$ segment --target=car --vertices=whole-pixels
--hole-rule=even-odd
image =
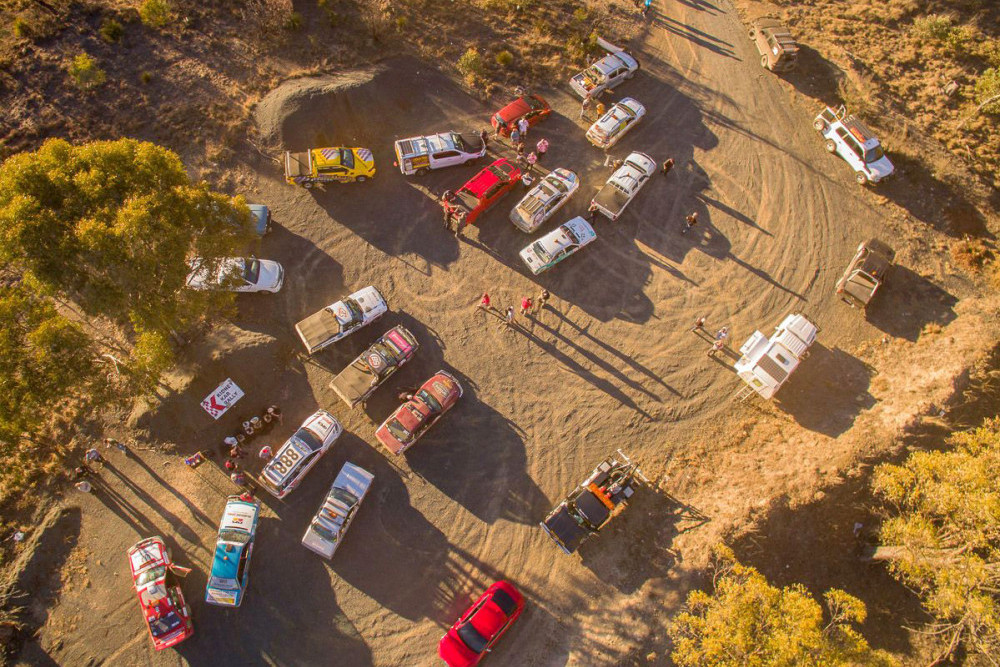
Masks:
[[[320,459],[339,437],[343,430],[341,425],[333,415],[324,410],[318,410],[306,420],[300,427],[274,454],[261,471],[258,480],[267,491],[279,499],[283,499],[297,487],[308,472]]]
[[[519,167],[506,158],[501,158],[484,168],[452,195],[441,199],[441,203],[444,213],[454,218],[459,225],[473,225],[479,217],[515,187],[521,180],[521,171]]]
[[[636,151],[627,156],[623,162],[596,194],[591,202],[590,209],[600,213],[612,221],[617,220],[624,210],[657,170],[657,164],[651,157],[643,153]]]
[[[266,293],[277,293],[283,285],[284,270],[281,264],[275,261],[251,258],[223,258],[211,261],[203,258],[195,258],[188,261],[190,270],[186,280],[186,287],[199,291],[215,290],[245,293],[261,292]]]
[[[412,358],[419,347],[418,341],[404,326],[398,325],[387,332],[339,373],[330,383],[330,387],[352,408],[363,402],[383,383]]]
[[[249,564],[253,549],[260,512],[260,503],[256,499],[246,500],[239,496],[233,495],[228,497],[221,521],[211,568],[206,586],[206,602],[217,606],[238,607],[242,604],[249,581]]]
[[[377,320],[388,311],[387,301],[374,286],[368,286],[332,304],[297,323],[295,327],[309,354],[313,354],[342,339]]]
[[[749,34],[761,56],[761,66],[773,72],[786,72],[794,70],[797,64],[799,48],[787,27],[781,22],[772,18],[762,18],[753,22]]]
[[[622,49],[609,43],[599,40],[601,44],[609,51],[608,55],[595,62],[586,69],[570,79],[570,87],[582,98],[590,97],[595,98],[606,91],[611,90],[624,81],[633,78],[639,67],[639,63],[633,56]]]
[[[564,168],[557,168],[538,180],[538,181],[511,211],[510,218],[515,227],[526,233],[533,232],[562,207],[579,188],[580,181],[576,173]]]
[[[531,127],[548,117],[551,113],[551,109],[548,103],[541,97],[537,95],[524,95],[504,107],[492,116],[491,123],[496,133],[501,136],[508,137],[516,126],[519,119],[525,118]]]
[[[582,217],[575,217],[526,247],[519,253],[522,259],[533,274],[537,275],[547,270],[592,242],[596,239],[596,234],[591,225]]]
[[[442,415],[452,408],[463,394],[463,390],[457,379],[442,369],[422,385],[412,398],[402,405],[380,425],[375,434],[377,439],[393,454],[401,454],[416,442],[440,419]]]
[[[475,602],[452,626],[439,642],[439,655],[449,667],[468,667],[478,664],[488,652],[492,650],[500,638],[520,616],[524,609],[524,598],[510,582],[498,581],[491,586]]]
[[[251,213],[251,221],[254,231],[257,235],[262,237],[271,231],[272,225],[272,215],[270,210],[266,205],[260,204],[249,204],[248,207]]]
[[[479,133],[471,133],[463,135],[453,131],[426,136],[413,137],[396,141],[394,147],[397,159],[396,164],[404,175],[425,175],[429,170],[464,164],[478,160],[486,155],[486,145]]]
[[[143,540],[132,546],[127,553],[134,586],[155,650],[162,650],[176,645],[193,635],[194,631],[190,608],[185,602],[181,588],[174,573],[174,564],[169,550],[161,537],[155,536]]]
[[[642,119],[646,112],[645,107],[635,99],[627,97],[615,104],[589,128],[586,134],[588,141],[597,147],[606,149],[613,146]]]
[[[330,182],[363,182],[373,177],[376,172],[372,151],[366,148],[352,147],[312,148],[304,152],[285,151],[284,156],[285,177],[287,183],[310,188],[317,184],[324,184]]]
[[[885,154],[879,141],[872,131],[853,115],[848,115],[843,105],[836,110],[827,107],[814,119],[814,127],[826,140],[825,146],[828,152],[838,155],[854,169],[856,181],[861,185],[877,183],[894,174],[894,166]]]
[[[374,475],[360,467],[348,462],[343,467],[334,481],[323,503],[307,529],[301,541],[302,545],[330,561],[345,535],[373,481]]]
[[[836,292],[841,299],[853,307],[866,308],[893,269],[894,250],[886,244],[876,239],[870,239],[860,244],[846,271],[837,283]]]

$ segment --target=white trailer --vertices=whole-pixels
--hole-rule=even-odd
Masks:
[[[768,339],[761,331],[757,331],[739,348],[742,355],[734,367],[738,375],[748,386],[739,393],[739,398],[744,398],[754,392],[766,399],[772,398],[777,391],[808,354],[808,349],[815,341],[818,331],[818,327],[801,314],[791,314],[786,317],[776,329],[774,334]]]

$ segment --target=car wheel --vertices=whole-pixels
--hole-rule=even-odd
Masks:
[[[631,71],[625,76],[626,80],[629,80],[635,77],[635,71]]]
[[[768,59],[766,55],[762,55],[761,58],[761,66],[766,69],[768,69]]]
[[[311,189],[314,187],[314,183],[311,181],[304,181],[303,180],[302,185],[305,189]]]
[[[828,140],[825,145],[827,151],[831,153],[835,153],[836,151],[836,146],[833,140]]]
[[[822,118],[818,118],[814,120],[813,126],[815,130],[819,132],[823,132],[827,128],[827,124]]]
[[[866,174],[862,171],[857,171],[855,175],[856,180],[858,184],[862,185],[866,185],[868,182],[868,178]]]
[[[368,179],[367,178],[366,176],[358,176],[355,178],[355,182],[360,183],[364,182]]]
[[[428,169],[423,167],[418,169],[417,169],[415,173],[416,176],[424,176],[428,173]]]

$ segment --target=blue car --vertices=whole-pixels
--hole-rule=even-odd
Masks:
[[[211,570],[206,589],[206,602],[221,606],[238,607],[242,603],[248,582],[249,563],[253,548],[260,511],[260,504],[257,500],[246,501],[235,495],[228,498],[221,523]]]
[[[266,205],[258,204],[249,204],[248,206],[251,212],[252,219],[252,223],[254,230],[257,235],[262,237],[271,231],[272,222],[272,218],[270,210]]]

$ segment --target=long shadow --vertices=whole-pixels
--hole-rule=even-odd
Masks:
[[[915,342],[928,324],[943,326],[957,318],[954,309],[958,299],[941,287],[906,267],[897,265],[864,311],[865,318],[878,329],[892,336]]]
[[[714,14],[722,13],[723,10],[716,5],[711,3],[706,0],[678,0],[679,3],[686,6],[699,11],[702,11]]]
[[[111,473],[140,500],[156,512],[186,540],[197,543],[198,535],[191,527],[157,501],[153,497],[148,491],[119,470],[109,461],[105,461],[104,469]],[[106,483],[101,488],[103,493],[111,491],[110,486]],[[205,522],[211,526],[210,521]],[[122,495],[115,493],[120,497]]]
[[[829,349],[818,343],[810,347],[810,356],[802,362],[775,397],[775,403],[805,428],[833,437],[837,437],[851,427],[857,415],[875,404],[875,398],[868,392],[872,368],[861,360],[838,348]]]
[[[145,470],[145,471],[160,487],[166,489],[176,498],[183,503],[197,521],[210,526],[214,526],[215,522],[211,519],[199,508],[191,502],[189,498],[183,494],[161,477],[139,456],[131,455],[129,459]],[[121,477],[116,469],[115,474]]]
[[[145,515],[128,500],[114,489],[104,480],[99,477],[91,476],[93,494],[96,498],[138,534],[155,534],[157,530],[153,523],[147,519]]]
[[[732,48],[732,44],[694,27],[667,16],[659,15],[653,18],[653,24],[662,28],[670,33],[688,40],[692,43],[719,55],[739,61]]]

